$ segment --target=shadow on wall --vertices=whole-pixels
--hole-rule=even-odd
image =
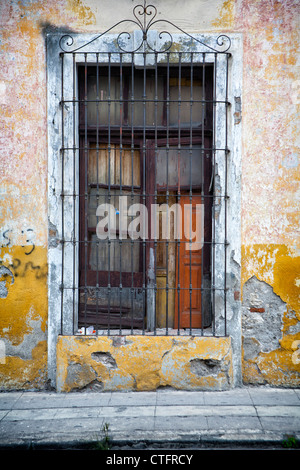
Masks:
[[[39,26],[41,30],[41,32],[45,40],[48,33],[59,33],[63,35],[66,34],[74,34],[77,32],[73,29],[70,29],[70,28],[66,26],[62,27],[57,26],[46,21],[46,22],[41,21],[40,23],[39,21]]]

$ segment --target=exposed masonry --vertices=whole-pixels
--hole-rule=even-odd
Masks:
[[[77,388],[80,389],[84,388],[86,384],[91,382],[96,379],[96,373],[92,370],[90,366],[84,363],[80,363],[70,362],[68,368],[66,380],[66,384],[69,385],[77,384]],[[82,378],[87,379],[83,381]]]
[[[0,266],[0,298],[6,298],[8,294],[8,285],[14,283],[14,276],[10,269],[4,266]]]
[[[104,388],[103,383],[97,379],[96,379],[85,386],[81,388],[76,389],[76,391],[74,388],[74,391],[81,392],[102,392]]]
[[[267,353],[278,348],[280,345],[279,340],[282,338],[283,316],[286,310],[286,305],[279,296],[274,293],[273,288],[266,283],[259,280],[254,276],[245,283],[243,290],[242,323],[244,355],[244,360],[250,360],[255,358],[262,352]]]
[[[216,375],[222,371],[222,361],[214,359],[199,359],[195,358],[197,359],[192,359],[190,362],[190,366],[191,372],[198,376],[207,376]]]
[[[290,325],[286,331],[285,330],[285,334],[290,335],[294,335],[300,332],[300,323],[298,320],[296,313],[293,311],[288,311],[287,316],[289,318],[295,322],[294,324]]]
[[[240,123],[242,119],[242,112],[241,97],[234,97],[235,110],[234,115],[234,124],[240,124]]]
[[[49,219],[48,221],[48,241],[49,247],[57,247],[59,244],[59,235],[56,227]]]
[[[91,354],[92,359],[103,364],[104,365],[109,369],[113,369],[117,368],[117,364],[115,360],[109,352],[95,352]]]
[[[24,360],[32,360],[32,352],[39,342],[45,341],[47,337],[46,332],[42,331],[41,324],[41,320],[28,319],[27,323],[28,327],[27,334],[24,334],[23,340],[20,344],[14,345],[13,342],[5,338],[6,350],[6,356],[16,356]]]

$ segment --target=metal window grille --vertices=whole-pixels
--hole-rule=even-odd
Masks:
[[[129,20],[142,30],[141,40],[134,48],[131,41],[133,34],[120,33],[109,49],[97,49],[97,38],[103,40],[110,30],[76,48],[71,36],[63,36],[60,41],[61,77],[61,190],[60,194],[62,263],[61,272],[61,333],[64,333],[64,318],[71,315],[73,333],[100,334],[227,335],[226,318],[227,200],[227,162],[229,151],[227,143],[228,71],[230,39],[225,36],[218,38],[217,47],[229,41],[226,47],[215,48],[180,30],[194,44],[175,48],[171,34],[164,32],[156,35],[156,43],[151,43],[150,27],[162,20],[155,20],[156,9],[145,4],[134,9],[135,20]],[[152,19],[146,24],[147,14]],[[195,45],[203,47],[200,52]]]

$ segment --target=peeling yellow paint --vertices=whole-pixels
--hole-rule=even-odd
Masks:
[[[69,11],[76,14],[77,22],[82,24],[85,25],[91,25],[96,24],[96,19],[94,14],[91,8],[87,5],[84,4],[86,3],[82,0],[68,0],[68,5],[67,7]]]
[[[299,283],[300,265],[300,256],[292,256],[292,250],[285,245],[275,245],[277,244],[263,245],[258,244],[256,245],[244,245],[242,248],[242,286],[250,277],[255,276],[259,279],[269,284],[273,287],[275,293],[280,296],[283,301],[292,309],[300,315],[300,287]]]
[[[274,292],[278,294],[284,302],[286,302],[298,315],[300,321],[300,285],[296,281],[300,273],[300,257],[280,256],[277,261],[274,265]]]
[[[7,389],[22,389],[43,388],[47,379],[47,343],[46,336],[47,314],[47,251],[45,247],[34,247],[33,251],[28,256],[28,247],[16,246],[1,248],[1,266],[6,268],[0,277],[6,288],[7,294],[5,298],[0,298],[0,316],[1,320],[0,331],[1,340],[6,344],[6,354],[4,362],[0,364],[0,380],[1,386]],[[33,324],[41,331],[33,331]],[[46,339],[40,341],[41,336]]]
[[[47,380],[47,340],[38,343],[32,351],[32,359],[23,359],[17,356],[6,356],[5,361],[0,361],[0,379],[1,387],[7,390],[24,389],[41,389],[45,387],[45,383]]]
[[[274,265],[279,257],[289,255],[290,251],[286,245],[270,244],[255,244],[251,245],[242,245],[242,262],[241,283],[242,285],[250,278],[255,275],[259,279],[273,286],[274,278]]]
[[[213,26],[218,29],[222,29],[225,30],[233,27],[234,21],[235,0],[225,0],[222,5],[219,9],[219,14],[218,18],[213,21],[212,22],[212,26]]]
[[[69,391],[87,386],[95,381],[100,384],[104,390],[154,390],[160,386],[169,386],[179,389],[213,389],[218,390],[230,388],[233,383],[232,354],[230,338],[202,337],[131,336],[123,337],[100,337],[60,336],[57,345],[57,386],[59,391]],[[193,360],[200,361],[213,360],[221,364],[215,374],[209,366],[207,374],[197,374],[190,365]],[[111,367],[103,362],[98,362],[92,353],[98,353],[109,354],[113,359],[115,366]]]
[[[280,349],[267,353],[261,353],[257,359],[243,362],[243,380],[245,384],[268,384],[274,386],[280,386],[295,387],[299,386],[299,378],[300,368],[299,364],[295,364],[293,360],[293,350],[287,349]]]
[[[15,345],[20,344],[23,340],[25,335],[31,331],[30,320],[40,320],[42,332],[46,330],[47,314],[47,251],[46,247],[34,247],[34,250],[27,256],[28,248],[20,246],[2,248],[1,253],[1,259],[6,258],[10,262],[1,262],[2,266],[8,268],[12,275],[6,274],[0,279],[6,282],[7,294],[6,298],[0,299],[1,333],[1,337],[6,338]]]
[[[279,347],[268,353],[259,353],[257,357],[246,361],[243,353],[243,377],[244,383],[258,384],[265,383],[275,386],[298,386],[300,378],[300,364],[296,362],[293,358],[294,349],[293,345],[296,340],[300,340],[300,332],[294,334],[290,333],[291,328],[295,328],[300,320],[300,286],[298,282],[300,271],[300,256],[292,256],[292,250],[283,245],[253,245],[251,246],[244,246],[242,251],[243,255],[242,258],[243,274],[242,278],[243,284],[251,277],[255,275],[259,279],[271,285],[274,291],[286,305],[286,311],[282,319],[282,338],[279,342]]]

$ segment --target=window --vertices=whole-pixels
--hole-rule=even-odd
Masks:
[[[239,244],[235,242],[238,232],[239,198],[234,198],[228,216],[228,181],[233,188],[240,143],[237,133],[233,134],[233,163],[228,174],[229,149],[228,140],[228,83],[231,41],[226,35],[206,37],[180,32],[173,35],[165,32],[150,31],[150,26],[159,25],[153,14],[148,26],[134,21],[134,33],[112,34],[113,28],[95,37],[88,35],[49,35],[47,40],[48,70],[49,188],[49,215],[51,234],[49,248],[49,350],[54,357],[56,334],[76,334],[80,328],[91,327],[98,334],[178,334],[227,335],[228,284],[227,267],[230,261],[228,249],[228,229],[233,241],[231,252],[240,252]],[[140,14],[149,17],[149,7],[141,8]],[[239,72],[239,61],[233,64]],[[237,89],[240,94],[238,77]]]
[[[189,54],[188,64],[182,64],[181,54],[166,54],[166,62],[157,63],[157,54],[148,53],[147,58],[155,65],[136,68],[133,55],[124,63],[124,55],[108,53],[108,64],[89,65],[87,61],[78,67],[79,85],[80,193],[79,222],[80,226],[79,325],[106,328],[172,329],[187,329],[202,328],[211,324],[211,298],[207,294],[211,288],[212,162],[212,116],[213,66],[204,62],[201,66],[193,63],[193,53]],[[185,225],[190,217],[192,226],[191,235],[195,233],[195,224],[200,224],[197,245],[188,237]],[[132,212],[138,204],[145,211],[143,221]],[[141,225],[133,238],[130,234],[130,229],[137,219]],[[107,205],[111,205],[112,215],[105,217]],[[99,237],[96,228],[100,224],[105,231]],[[162,233],[163,223],[168,225],[169,233]],[[204,227],[202,219],[197,212],[204,211]],[[109,227],[109,219],[113,215],[113,227]],[[158,226],[153,238],[153,222]]]

